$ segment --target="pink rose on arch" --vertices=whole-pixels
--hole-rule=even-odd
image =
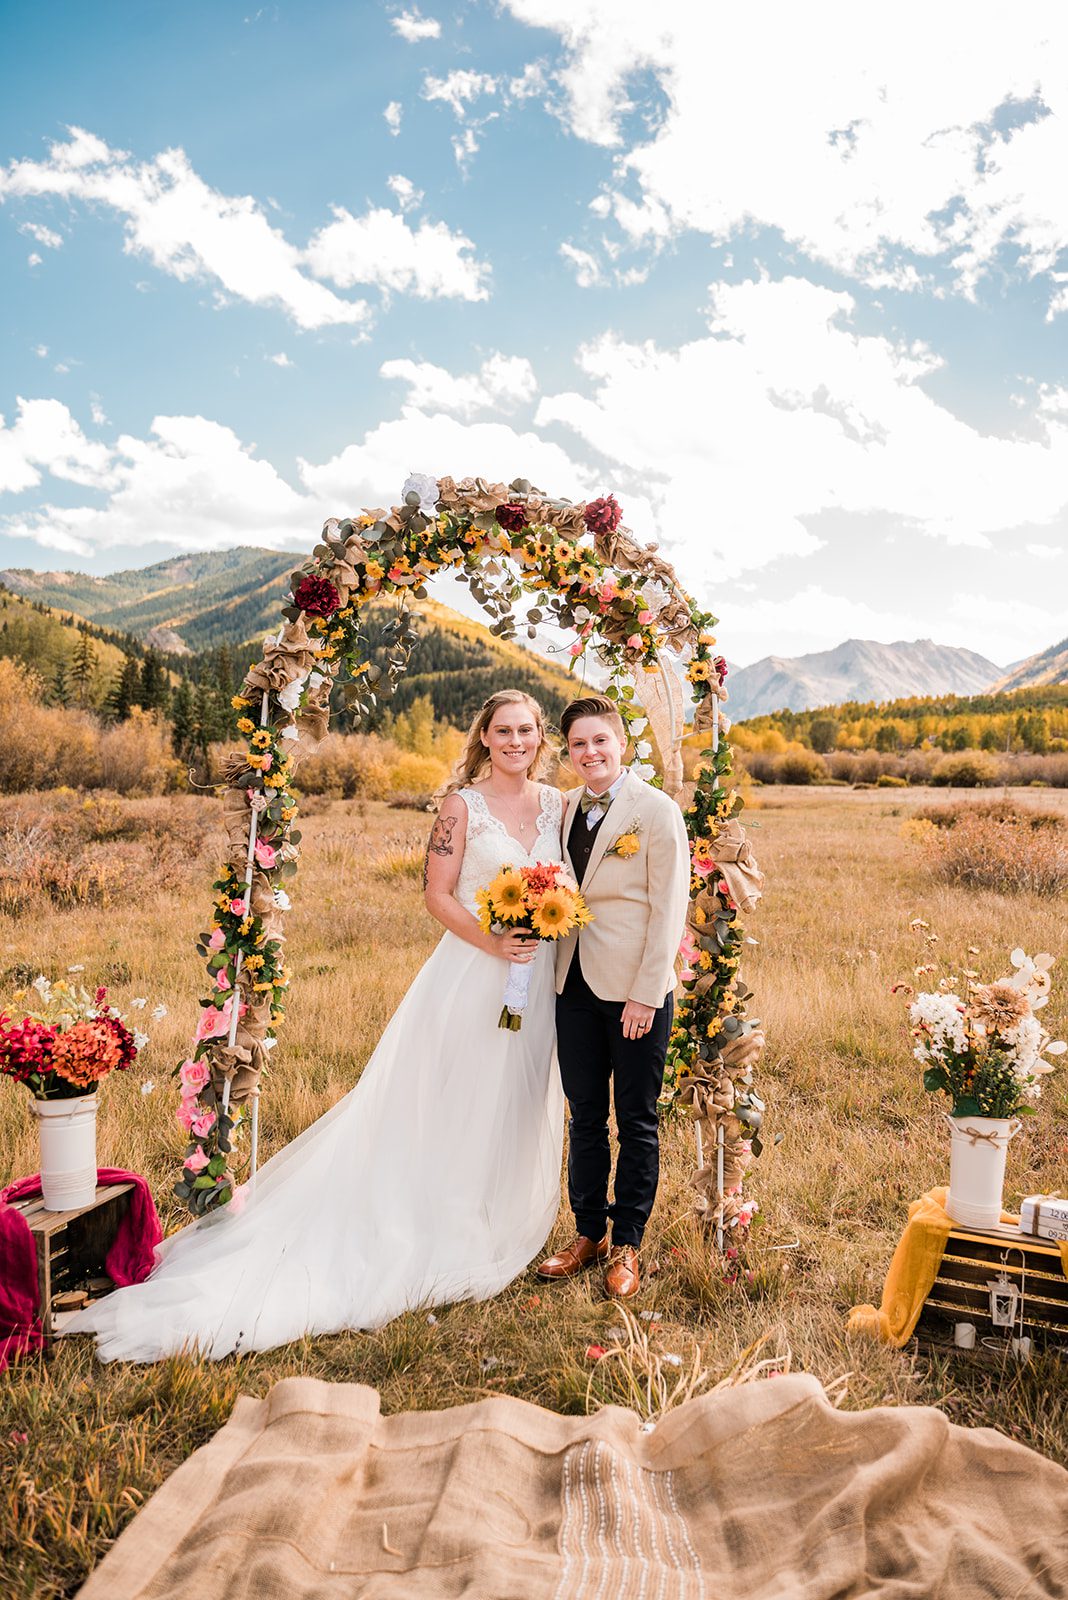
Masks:
[[[233,996],[220,1008],[205,1006],[202,1010],[195,1036],[198,1043],[213,1038],[225,1036],[229,1030],[233,1005]],[[247,1010],[247,1005],[240,1005],[239,1016]]]
[[[206,1138],[212,1131],[216,1123],[216,1115],[214,1111],[209,1110],[196,1117],[191,1124],[191,1132],[198,1138]]]
[[[184,1170],[196,1176],[200,1174],[209,1163],[209,1158],[202,1148],[198,1147],[184,1162]]]
[[[225,936],[224,931],[220,928],[215,928],[207,942],[209,949],[216,952],[222,949],[225,945]]]
[[[222,991],[226,991],[232,987],[228,968],[223,968],[216,973],[215,982],[217,990]]]
[[[276,865],[276,849],[265,840],[257,839],[255,846],[255,855],[257,862],[262,869],[269,870]]]
[[[653,620],[653,612],[645,608],[639,613],[638,618],[639,623],[643,625],[649,625]]]
[[[633,633],[626,641],[626,649],[640,650],[642,647],[642,641],[639,634]]]
[[[235,898],[230,901],[230,910],[235,915],[243,916],[245,913],[245,905],[242,899]]]
[[[189,1132],[197,1115],[197,1107],[195,1099],[188,1100],[183,1099],[176,1110],[176,1119],[182,1128]]]
[[[582,640],[577,640],[569,647],[569,652],[571,656],[576,658],[583,653],[584,645]]]
[[[602,608],[606,607],[616,598],[618,591],[614,581],[611,577],[606,577],[602,584],[599,593],[599,601]]]
[[[210,1073],[208,1065],[204,1062],[188,1059],[183,1062],[179,1071],[179,1080],[183,1095],[196,1095],[205,1087],[209,1079]]]
[[[698,876],[706,879],[715,868],[715,864],[710,857],[695,856],[692,864],[694,873]]]

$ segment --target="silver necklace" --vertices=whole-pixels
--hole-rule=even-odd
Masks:
[[[492,798],[496,799],[503,805],[504,805],[518,825],[521,835],[534,823],[526,822],[519,818],[512,805],[501,796],[494,791],[486,791]]]

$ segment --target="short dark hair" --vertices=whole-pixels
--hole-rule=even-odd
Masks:
[[[586,717],[601,717],[610,721],[621,737],[626,737],[626,730],[621,716],[615,703],[605,695],[590,695],[570,702],[565,708],[560,719],[560,730],[566,744],[570,729],[577,720]]]

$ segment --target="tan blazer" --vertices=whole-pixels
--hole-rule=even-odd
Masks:
[[[606,1001],[625,1002],[628,998],[658,1009],[675,985],[675,959],[685,926],[690,884],[690,850],[682,811],[674,800],[628,773],[598,832],[580,888],[595,920],[580,934],[561,940],[556,953],[556,990],[561,993],[572,960],[579,947],[582,974],[595,995]],[[563,834],[566,847],[572,826],[585,826],[579,804],[584,785],[567,791]],[[610,852],[619,836],[636,830],[639,848],[629,859]]]

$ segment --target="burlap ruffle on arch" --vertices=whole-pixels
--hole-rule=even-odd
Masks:
[[[265,645],[263,659],[249,670],[242,692],[252,700],[269,691],[279,695],[289,684],[303,683],[314,669],[323,674],[323,680],[309,693],[301,710],[276,724],[296,730],[288,757],[292,768],[314,752],[328,733],[331,666],[318,661],[302,620],[284,625],[277,639]],[[256,1088],[267,1057],[264,1043],[271,1024],[271,998],[255,989],[255,974],[242,967],[237,979],[239,1019],[232,1047],[228,1037],[210,1041],[202,1057],[209,1063],[215,1095],[221,1097],[229,1081],[229,1104],[236,1109],[245,1103]],[[243,880],[248,866],[252,816],[257,795],[249,786],[253,774],[243,755],[231,755],[224,764],[223,822],[226,838],[224,861]],[[284,941],[284,918],[266,874],[254,865],[249,894],[249,913],[261,919],[265,942]],[[275,857],[282,863],[296,858],[297,846],[285,843]]]

